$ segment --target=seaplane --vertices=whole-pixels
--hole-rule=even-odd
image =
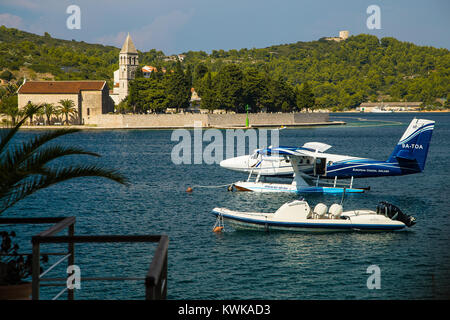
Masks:
[[[232,184],[228,190],[263,192],[319,193],[363,193],[371,187],[353,187],[353,178],[363,178],[387,176],[398,176],[421,173],[424,169],[435,121],[423,119],[413,119],[400,139],[388,159],[383,161],[337,154],[325,153],[332,146],[318,142],[309,142],[300,147],[293,147],[285,146],[257,149],[253,154],[226,159],[220,162],[220,166],[227,169],[248,173],[247,181],[239,181]],[[266,177],[287,177],[292,179],[292,184],[266,182]],[[350,179],[349,183],[339,183],[338,179]]]

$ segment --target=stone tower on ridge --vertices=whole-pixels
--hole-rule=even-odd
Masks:
[[[138,53],[130,36],[129,32],[119,54],[119,101],[121,101],[128,96],[129,81],[135,79],[135,74],[139,64],[138,57]]]

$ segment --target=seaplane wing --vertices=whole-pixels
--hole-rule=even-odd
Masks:
[[[333,146],[324,143],[318,142],[308,142],[303,145],[302,148],[309,149],[311,149],[317,152],[324,152]]]
[[[256,150],[256,153],[266,155],[278,155],[276,154],[285,155],[308,156],[312,156],[316,153],[322,153],[332,147],[328,144],[317,142],[309,142],[300,147],[289,147],[291,146],[272,147],[272,146],[265,149],[260,149]]]
[[[270,147],[266,149],[257,150],[256,152],[267,157],[267,158],[272,157],[281,157],[290,159],[297,158],[305,161],[305,162],[311,163],[317,156],[321,154],[319,151],[311,148],[297,147],[298,148],[288,147]]]

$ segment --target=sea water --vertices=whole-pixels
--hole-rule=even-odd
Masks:
[[[400,114],[330,114],[331,120],[345,121],[347,125],[280,130],[280,145],[300,146],[307,142],[316,141],[333,145],[327,152],[382,160],[387,159],[413,117],[419,117],[436,121],[424,173],[406,176],[372,178],[355,180],[354,186],[371,187],[367,193],[347,195],[344,202],[344,210],[363,208],[374,209],[379,201],[388,201],[400,207],[404,212],[417,218],[417,224],[405,232],[371,233],[352,232],[316,234],[312,233],[236,231],[225,225],[225,232],[218,234],[211,232],[216,219],[210,213],[213,207],[225,207],[235,210],[273,212],[284,203],[302,197],[302,195],[227,192],[226,188],[195,188],[196,184],[215,186],[246,179],[246,175],[221,168],[218,164],[175,165],[171,161],[171,151],[176,142],[171,141],[171,130],[143,130],[85,131],[59,138],[58,144],[80,147],[100,154],[100,158],[81,156],[63,158],[53,164],[95,164],[117,169],[131,181],[129,188],[101,178],[74,179],[37,192],[4,213],[4,217],[76,216],[76,235],[129,234],[167,234],[170,240],[168,258],[168,299],[436,299],[450,297],[450,212],[449,207],[450,175],[448,170],[450,154],[450,113]],[[83,277],[146,277],[156,244],[121,244],[77,244],[75,262],[81,269],[81,288],[75,292],[76,299],[144,299],[145,293],[143,281],[83,281]],[[30,249],[30,237],[49,226],[0,226],[2,230],[14,230],[18,233],[22,252]],[[320,201],[330,205],[341,200],[340,195],[304,195],[312,207]],[[368,282],[372,265],[379,267],[380,289],[369,289]],[[41,298],[51,299],[62,287],[41,287]],[[67,277],[65,263],[51,271],[48,277]],[[68,245],[44,245],[41,251],[65,251]],[[24,131],[19,133],[17,142],[31,138],[36,132]],[[195,186],[192,193],[184,192],[188,186]]]

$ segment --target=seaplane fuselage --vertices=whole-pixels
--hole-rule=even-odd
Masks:
[[[366,158],[335,154],[325,153],[331,146],[322,143],[310,142],[301,147],[272,147],[257,150],[251,155],[246,155],[227,159],[221,162],[220,166],[231,170],[257,174],[265,176],[292,177],[295,172],[304,177],[336,178],[340,179],[406,175],[422,172],[424,168],[428,152],[429,145],[434,127],[434,121],[419,119],[413,119],[388,159],[383,161]]]

